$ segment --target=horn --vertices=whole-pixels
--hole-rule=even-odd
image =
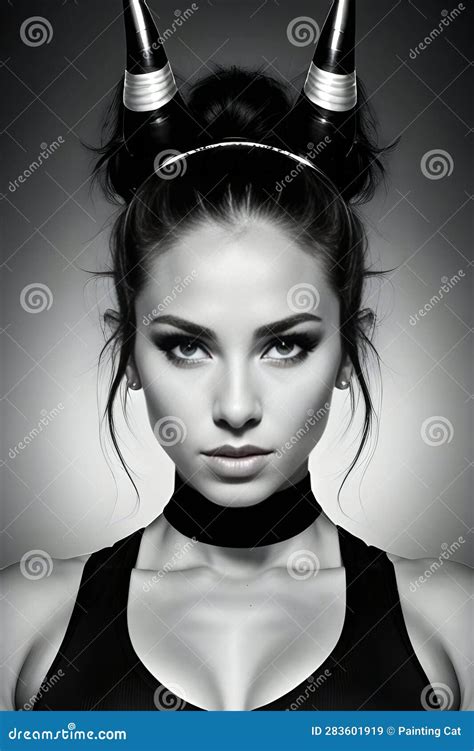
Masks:
[[[145,0],[124,0],[124,19],[127,54],[123,93],[123,137],[128,155],[141,162],[140,175],[151,174],[156,155],[167,149],[184,150],[192,145],[195,129],[194,122],[187,107],[180,94],[157,27]]]
[[[352,110],[357,102],[357,93],[355,67],[355,0],[335,0],[324,23],[307,76],[303,89],[304,94],[308,97],[313,104],[330,112],[346,112]]]
[[[356,132],[356,121],[357,89],[355,63],[355,0],[334,0],[322,28],[303,88],[289,118],[293,126],[295,116],[300,123],[308,123],[308,134],[312,142],[320,147],[316,159],[317,163],[335,180],[341,170],[342,161],[347,157],[353,145]]]

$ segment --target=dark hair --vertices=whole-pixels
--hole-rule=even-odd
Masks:
[[[117,442],[113,410],[129,358],[133,355],[136,330],[134,300],[148,279],[148,270],[156,255],[169,248],[180,233],[208,219],[231,228],[251,217],[268,217],[320,260],[328,282],[340,300],[340,328],[343,350],[350,358],[364,400],[365,414],[360,445],[339,489],[338,498],[345,481],[359,458],[371,432],[375,413],[364,369],[371,351],[380,369],[380,358],[371,340],[377,318],[370,308],[361,309],[364,279],[392,272],[366,269],[367,238],[363,224],[357,213],[357,205],[369,200],[386,172],[380,157],[396,144],[381,148],[375,144],[376,121],[359,78],[356,135],[351,169],[344,199],[333,183],[318,171],[301,165],[274,151],[263,149],[233,149],[212,149],[195,154],[177,171],[174,179],[162,179],[155,173],[145,180],[128,204],[120,199],[127,179],[125,151],[121,129],[123,109],[122,99],[123,79],[118,85],[104,124],[107,135],[104,145],[93,150],[100,155],[93,169],[93,182],[98,179],[106,196],[121,207],[113,225],[110,240],[112,269],[91,273],[112,278],[118,310],[105,313],[104,322],[113,324],[113,330],[100,353],[99,366],[107,350],[111,352],[112,370],[107,401],[103,416],[122,465],[139,494]],[[188,94],[187,105],[209,144],[230,137],[239,137],[287,149],[296,154],[307,155],[311,135],[303,123],[285,131],[286,142],[282,143],[281,124],[290,114],[292,103],[283,85],[264,72],[234,67],[220,67],[196,83]],[[352,378],[350,392],[352,424],[357,406]],[[127,420],[127,391],[122,389],[122,408]]]

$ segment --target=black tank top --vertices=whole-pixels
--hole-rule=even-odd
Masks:
[[[344,624],[339,640],[329,656],[299,685],[276,700],[252,710],[420,710],[428,708],[421,697],[434,694],[429,681],[412,647],[401,610],[393,564],[384,552],[337,526],[343,565],[346,573],[346,608]],[[84,567],[76,601],[63,641],[37,695],[33,710],[203,710],[176,695],[153,676],[136,654],[130,639],[127,623],[127,606],[131,571],[137,560],[143,527],[112,545],[91,554]]]

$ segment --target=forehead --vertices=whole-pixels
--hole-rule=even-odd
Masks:
[[[308,306],[313,298],[316,306],[310,310],[325,318],[333,318],[338,315],[338,300],[326,281],[321,262],[306,250],[282,228],[261,220],[241,224],[238,228],[225,228],[213,223],[201,225],[185,233],[166,251],[156,257],[152,263],[148,280],[136,302],[137,318],[147,314],[161,302],[166,301],[166,312],[194,319],[203,324],[212,322],[215,328],[220,320],[225,321],[230,314],[234,319],[237,310],[239,322],[252,321],[267,322],[300,311],[297,305]]]

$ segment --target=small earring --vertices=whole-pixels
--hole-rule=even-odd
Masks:
[[[130,382],[131,381],[127,382],[127,387],[132,389],[136,389],[138,384],[137,383],[136,381]]]
[[[342,379],[339,383],[339,388],[344,389],[348,387],[349,385],[349,381],[343,380]]]

